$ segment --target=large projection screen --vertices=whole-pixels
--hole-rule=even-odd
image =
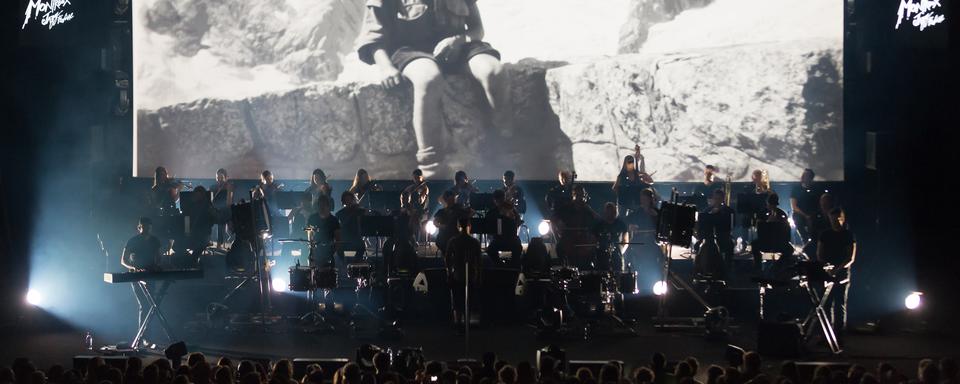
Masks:
[[[448,74],[443,94],[444,146],[440,149],[450,169],[465,169],[472,178],[495,178],[510,168],[522,179],[555,179],[558,169],[575,169],[583,181],[612,181],[623,159],[638,144],[657,181],[695,181],[706,164],[718,165],[723,176],[746,181],[752,169],[765,169],[774,181],[796,181],[804,168],[813,168],[821,180],[843,180],[842,72],[843,0],[477,0],[488,42],[501,53],[510,104],[499,108],[494,119],[479,83],[463,73]],[[306,179],[313,168],[322,168],[334,179],[350,179],[358,168],[365,168],[377,179],[405,179],[416,166],[417,147],[411,123],[412,91],[408,86],[386,91],[378,86],[378,70],[359,61],[355,50],[367,0],[134,0],[134,175],[149,177],[156,166],[164,166],[181,178],[210,178],[218,168],[227,168],[234,178],[255,178],[266,168],[282,179]],[[430,4],[473,0],[424,0]]]

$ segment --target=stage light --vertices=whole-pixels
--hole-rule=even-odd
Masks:
[[[544,236],[550,233],[551,228],[550,223],[548,220],[543,220],[539,223],[538,228],[538,230],[541,236]]]
[[[913,292],[905,297],[904,303],[905,307],[909,310],[914,310],[918,308],[922,305],[922,298],[923,292]]]
[[[665,281],[657,281],[653,286],[653,293],[658,296],[666,294],[667,290],[667,285]]]
[[[796,228],[796,225],[794,220],[791,216],[789,219],[788,217],[788,222],[791,228]]]
[[[438,229],[433,220],[431,220],[426,223],[425,228],[427,233],[432,236],[437,234],[438,230]]]
[[[272,277],[272,287],[275,292],[285,292],[288,290],[288,286],[285,280],[281,278],[276,277]]]
[[[35,306],[40,306],[43,300],[42,295],[37,291],[33,289],[29,289],[25,297],[25,301],[29,304]]]

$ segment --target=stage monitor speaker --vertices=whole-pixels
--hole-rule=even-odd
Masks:
[[[784,322],[775,322],[763,321],[758,326],[758,352],[763,356],[792,357],[799,357],[802,351],[802,332],[800,324],[794,321]]]
[[[316,364],[320,366],[322,370],[322,374],[324,381],[331,381],[335,372],[351,361],[346,358],[296,358],[292,360],[294,372],[294,379],[298,381],[306,374],[306,368],[312,364]]]

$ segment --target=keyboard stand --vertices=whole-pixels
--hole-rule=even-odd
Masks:
[[[802,328],[804,332],[804,341],[809,342],[814,333],[815,322],[820,324],[821,332],[833,354],[839,354],[843,351],[836,334],[831,319],[827,314],[825,307],[830,303],[831,298],[831,294],[835,285],[835,282],[826,282],[824,292],[821,297],[811,283],[814,282],[806,279],[802,283],[805,287],[813,307],[808,315],[802,324]]]
[[[167,321],[160,308],[162,302],[171,283],[170,281],[163,281],[159,283],[159,288],[156,292],[156,296],[152,294],[147,282],[143,281],[131,282],[136,295],[137,291],[147,301],[148,309],[145,316],[138,320],[138,330],[136,335],[130,345],[130,348],[134,350],[140,350],[140,344],[144,337],[149,327],[152,318],[156,317],[169,342],[173,342],[174,337]],[[141,310],[144,303],[141,303]],[[137,301],[141,300],[138,296]]]

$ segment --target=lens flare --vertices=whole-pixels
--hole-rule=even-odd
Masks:
[[[544,220],[540,222],[538,226],[538,230],[541,236],[544,236],[550,233],[551,228],[550,227],[550,222],[546,220]]]
[[[666,294],[667,290],[667,285],[665,281],[657,281],[653,286],[653,293],[658,296]]]
[[[914,310],[920,307],[922,303],[922,292],[913,292],[905,297],[904,303],[905,307],[910,310]]]
[[[42,295],[37,291],[33,289],[29,289],[25,297],[26,302],[31,305],[36,306],[40,306],[43,300]]]

